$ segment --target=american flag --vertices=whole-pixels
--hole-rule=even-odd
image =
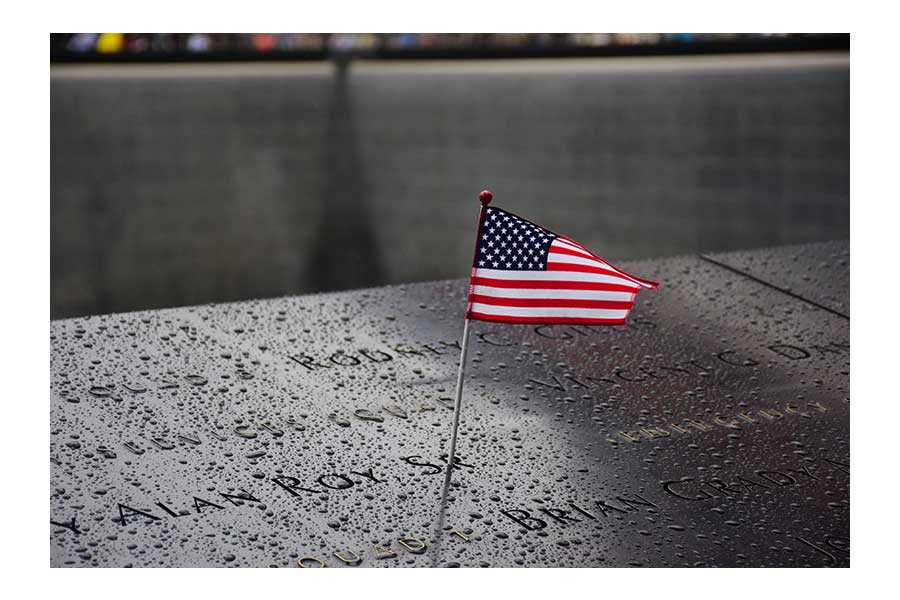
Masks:
[[[481,212],[470,284],[466,319],[512,323],[556,323],[598,325],[616,325],[624,323],[632,307],[637,292],[642,288],[655,289],[659,284],[635,277],[611,265],[580,244],[499,208],[485,206]]]

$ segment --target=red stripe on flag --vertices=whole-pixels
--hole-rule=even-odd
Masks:
[[[634,302],[627,301],[593,300],[576,299],[512,298],[489,296],[477,294],[470,294],[469,302],[498,306],[521,307],[546,307],[569,308],[610,309],[629,310]]]
[[[586,265],[548,261],[546,270],[552,272],[566,271],[571,272],[578,272],[591,273],[618,277],[623,280],[628,281],[629,277],[614,270],[605,267]]]
[[[551,246],[550,250],[550,254],[563,254],[585,259],[589,259],[596,258],[593,256],[586,256],[584,252],[580,252],[566,247],[560,244],[556,244]]]
[[[510,317],[480,313],[474,310],[468,317],[482,321],[497,322],[513,324],[572,324],[595,325],[621,325],[625,323],[626,318],[616,319],[588,318],[560,317]]]
[[[647,286],[651,289],[656,289],[660,283],[644,279],[628,274],[625,275],[636,281]]]
[[[557,240],[563,241],[571,245],[582,249],[593,256],[597,256],[584,245],[569,238],[565,236],[557,236]]]
[[[613,291],[633,293],[637,291],[635,287],[627,285],[596,282],[566,281],[528,280],[511,280],[482,277],[472,277],[472,284],[501,288],[542,289],[560,289],[606,291]]]
[[[657,288],[659,284],[656,282],[640,278],[625,272],[610,264],[598,256],[583,245],[563,236],[558,236],[558,240],[565,242],[581,249],[597,260],[607,265],[617,274],[653,289]],[[559,244],[551,245],[551,253],[558,252],[565,254],[570,254],[574,256],[583,256]]]

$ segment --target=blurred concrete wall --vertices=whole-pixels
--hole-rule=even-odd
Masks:
[[[342,77],[331,64],[68,66],[51,68],[51,317],[58,317],[269,296],[467,275],[471,258],[478,190],[492,188],[498,205],[586,243],[611,261],[702,251],[716,251],[849,237],[849,56],[844,53],[710,57],[452,62],[353,63]]]

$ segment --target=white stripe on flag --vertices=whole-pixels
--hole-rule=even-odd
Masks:
[[[521,271],[475,268],[475,276],[479,277],[516,281],[535,281],[584,282],[603,283],[623,285],[639,289],[640,285],[630,280],[620,276],[568,271]]]
[[[593,258],[583,257],[585,258],[563,254],[555,253],[551,251],[548,262],[556,264],[573,264],[584,265],[608,269],[612,271],[606,264]]]
[[[516,307],[487,305],[476,302],[472,304],[472,312],[511,317],[563,317],[592,319],[623,319],[629,311],[624,309],[592,309],[548,307]]]
[[[556,238],[551,244],[551,251],[553,245],[557,244],[565,248],[582,254],[589,257],[592,257],[592,254],[582,248],[575,245],[564,238]]]
[[[503,288],[479,285],[474,285],[473,294],[501,298],[531,298],[593,300],[622,301],[631,301],[634,296],[632,292],[599,291],[589,290],[543,289]]]
[[[553,256],[553,244],[557,244],[568,249],[576,251],[581,253],[603,266],[629,280],[637,284],[641,287],[652,289],[652,285],[643,283],[612,265],[604,260],[580,248],[574,246],[568,240],[558,238],[551,244],[550,251]],[[578,259],[578,257],[569,256],[564,260],[575,263]],[[554,262],[564,262],[559,254],[555,254]],[[584,265],[589,263],[580,263]]]

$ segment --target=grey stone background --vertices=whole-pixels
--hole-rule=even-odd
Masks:
[[[220,65],[54,66],[51,70],[51,318],[244,299],[465,276],[470,265],[479,190],[490,187],[499,206],[581,241],[611,261],[849,238],[849,57],[847,52],[748,56],[445,62],[354,63],[343,71],[328,63]]]

